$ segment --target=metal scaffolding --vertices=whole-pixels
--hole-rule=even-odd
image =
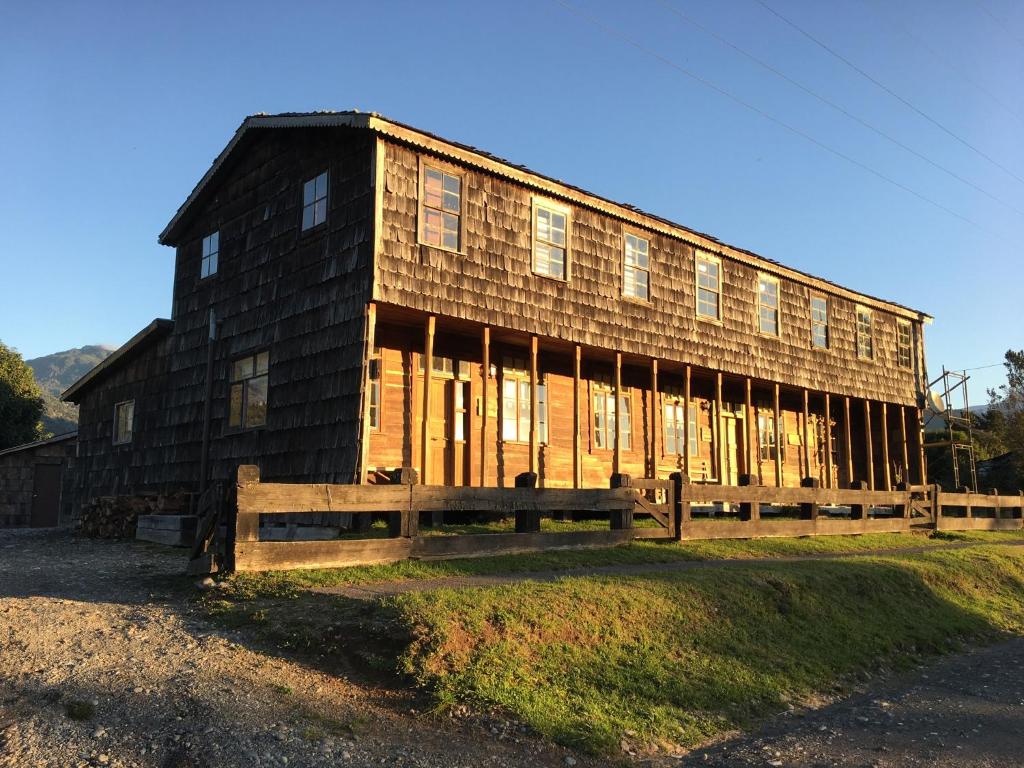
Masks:
[[[945,409],[936,413],[930,418],[941,416],[944,420],[948,440],[925,443],[925,447],[950,447],[952,466],[955,490],[965,486],[961,481],[961,462],[965,462],[969,480],[969,489],[976,493],[978,489],[971,415],[969,410],[968,381],[970,377],[963,371],[950,371],[943,366],[942,375],[929,384],[929,390],[938,391]],[[962,400],[962,407],[954,407],[954,398]],[[962,439],[966,433],[966,442]],[[942,385],[936,390],[936,385]]]

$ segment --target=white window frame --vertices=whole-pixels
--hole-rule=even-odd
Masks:
[[[329,169],[324,169],[323,171],[304,181],[302,189],[302,209],[301,232],[311,231],[324,224],[327,220],[329,208],[329,192],[330,180]],[[311,211],[310,224],[306,222],[306,211]],[[307,194],[308,189],[312,189],[312,197]],[[319,183],[322,177],[323,185],[322,191]],[[322,206],[319,205],[322,200]]]
[[[200,279],[204,279],[216,274],[218,270],[219,258],[219,230],[216,230],[202,239],[202,255],[201,262]]]
[[[815,349],[829,349],[831,341],[830,326],[830,301],[828,297],[820,294],[811,294],[809,304],[810,310],[811,346]],[[814,302],[819,301],[824,302],[824,321],[816,320]],[[818,344],[816,340],[815,331],[816,328],[824,328],[824,344]]]
[[[717,323],[722,323],[722,295],[723,277],[722,260],[717,256],[706,251],[695,250],[694,259],[695,314],[699,320]],[[710,288],[706,288],[700,285],[700,266],[702,262],[715,265],[717,272],[717,291],[713,291],[717,298],[716,304],[717,314],[712,316],[701,311],[701,290],[712,292]]]
[[[869,309],[857,304],[855,311],[856,324],[855,326],[856,340],[855,338],[857,359],[874,360],[874,321],[873,312]],[[868,329],[866,335],[862,329],[861,315],[867,318],[867,325]],[[866,344],[861,343],[866,340]]]
[[[426,160],[420,156],[419,169],[417,223],[417,243],[453,253],[464,253],[464,226],[465,194],[466,186],[464,173],[456,170],[447,164]],[[426,178],[428,170],[442,174],[442,207],[428,206],[426,200]],[[426,226],[426,209],[442,214],[442,225],[440,243],[429,242],[425,236]],[[449,210],[444,208],[445,191],[444,186],[445,177],[457,179],[459,183],[459,191],[458,195],[459,205],[458,212],[454,214]],[[444,226],[443,221],[445,214],[454,215],[457,221],[456,236],[456,247],[452,248],[444,244]]]
[[[897,352],[897,365],[904,369],[912,369],[914,356],[914,332],[912,323],[908,320],[897,318],[896,324],[897,328],[897,336],[896,340]],[[907,340],[904,345],[901,335],[905,331]]]
[[[760,334],[780,339],[782,333],[781,324],[781,285],[778,277],[759,272],[757,280],[757,327]],[[764,292],[761,288],[765,285],[774,285],[775,307],[764,303]],[[764,322],[764,311],[774,312],[774,331],[765,329]]]
[[[625,438],[622,444],[622,450],[631,451],[633,447],[632,435],[633,417],[632,389],[622,386],[618,404],[615,400],[615,387],[603,380],[593,380],[591,388],[591,417],[593,421],[593,449],[614,451],[619,439]],[[614,426],[616,409],[619,414],[617,431]],[[599,410],[597,404],[600,397],[603,407]],[[613,404],[613,409],[609,411],[608,404]],[[600,439],[603,439],[605,444],[598,445]],[[626,419],[622,419],[622,413],[627,413]],[[599,433],[604,438],[599,438]],[[598,419],[599,413],[602,418]],[[624,403],[626,408],[622,409]]]
[[[625,298],[648,303],[651,299],[651,277],[650,260],[651,242],[649,238],[628,230],[623,231],[623,271],[622,294]],[[638,283],[636,277],[639,273],[645,277],[644,285],[646,295],[638,295],[637,290]],[[631,245],[631,240],[635,241],[635,245]],[[642,256],[643,264],[639,263]]]
[[[134,410],[135,402],[133,398],[128,400],[120,401],[114,405],[114,413],[112,433],[112,445],[122,445],[129,444],[133,441],[134,433],[134,419],[135,415]],[[120,431],[121,423],[121,414],[123,410],[128,410],[130,414],[125,423],[127,430],[126,436]]]
[[[505,357],[501,370],[501,386],[500,391],[502,412],[501,417],[501,441],[507,443],[528,443],[530,428],[532,421],[532,400],[530,386],[530,373],[524,358],[512,357]],[[538,370],[537,385],[537,439],[539,445],[548,443],[547,406],[547,384],[542,374]],[[514,400],[514,415],[509,417],[509,400]],[[508,425],[515,423],[514,436],[509,432]],[[506,390],[506,385],[512,385],[511,396]]]
[[[569,283],[571,275],[571,250],[570,246],[572,222],[571,211],[569,207],[545,198],[533,197],[531,212],[531,271],[536,275]],[[564,230],[564,243],[560,246],[553,240],[541,240],[538,235],[538,224],[540,210],[548,213],[563,216],[565,221]],[[538,249],[539,245],[561,247],[563,251],[563,275],[538,270]]]

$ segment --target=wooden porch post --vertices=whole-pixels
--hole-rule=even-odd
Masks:
[[[421,466],[420,476],[422,485],[429,485],[429,463],[428,459],[430,435],[431,384],[433,359],[433,348],[436,320],[434,315],[428,316],[425,332],[424,353],[423,359],[424,365],[422,402],[421,445],[420,462]]]
[[[908,439],[906,425],[906,409],[902,404],[899,408],[900,424],[900,433],[903,471],[903,480],[909,486],[911,483],[909,465],[909,460]]]
[[[803,462],[805,469],[804,478],[811,478],[810,448],[809,450],[809,395],[808,391],[805,387],[803,390],[803,428],[802,432],[803,452]]]
[[[482,330],[482,336],[481,340],[482,350],[483,387],[481,401],[480,452],[480,487],[487,487],[487,458],[488,454],[487,433],[489,416],[488,412],[490,379],[490,326],[485,326]]]
[[[756,428],[753,411],[752,396],[752,385],[751,380],[748,376],[745,380],[745,431],[744,438],[745,460],[745,474],[750,475],[755,474],[754,469],[756,465],[755,449],[756,441],[751,439],[751,430]]]
[[[775,438],[775,469],[776,487],[783,487],[782,446],[782,442],[783,436],[781,435],[780,388],[779,384],[775,382],[773,391],[774,430]]]
[[[574,349],[573,396],[573,448],[574,488],[580,488],[582,484],[581,423],[580,409],[581,403],[580,393],[581,377],[581,348],[578,343]]]
[[[723,423],[722,416],[723,403],[722,390],[722,372],[716,372],[715,397],[715,418],[713,424],[714,428],[715,464],[715,473],[719,483],[725,485],[725,478],[723,477],[724,461],[724,442],[722,432],[722,427]]]
[[[852,439],[851,421],[850,400],[848,396],[844,396],[844,437],[846,457],[847,481],[848,487],[852,487],[854,481],[853,468]]]
[[[539,466],[538,455],[538,341],[537,335],[532,335],[530,341],[530,376],[531,418],[529,434],[529,448],[530,452],[529,463],[529,472],[536,474]]]
[[[657,452],[658,418],[659,407],[658,396],[658,362],[657,358],[652,358],[651,363],[651,403],[649,423],[650,423],[650,477],[657,478]]]
[[[824,456],[826,473],[826,481],[824,485],[827,488],[833,488],[833,468],[832,445],[832,435],[831,416],[830,397],[829,393],[825,393],[824,400],[825,436]]]
[[[864,399],[864,406],[865,430],[866,454],[866,467],[868,486],[869,490],[875,491],[874,463],[870,400]]]
[[[621,471],[621,434],[620,430],[621,416],[621,353],[616,351],[615,360],[614,393],[615,403],[614,413],[615,417],[613,426],[614,434],[613,473],[618,475]]]
[[[884,490],[888,491],[892,490],[890,461],[889,452],[889,435],[887,402],[881,402],[881,424],[882,430],[881,434],[882,440],[882,456],[885,467],[883,478],[884,482]]]
[[[370,399],[371,374],[370,363],[375,346],[376,304],[371,302],[367,305],[366,320],[365,350],[363,365],[363,401],[362,424],[360,444],[359,475],[356,483],[361,484],[367,483],[367,468],[370,438],[371,434],[370,421],[371,404]],[[378,372],[381,396],[383,396],[383,364]]]
[[[926,458],[924,449],[923,426],[923,419],[921,409],[917,409],[917,423],[915,431],[917,442],[916,446],[918,455],[920,485],[927,485],[927,469]]]
[[[683,470],[687,482],[689,482],[691,461],[690,444],[690,434],[689,430],[690,420],[691,390],[691,365],[686,365],[685,369],[684,392],[684,449],[683,453],[684,459],[684,466]]]

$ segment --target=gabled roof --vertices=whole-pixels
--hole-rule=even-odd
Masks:
[[[44,439],[11,447],[0,451],[0,457],[40,447],[51,444],[54,444],[74,439],[77,439],[78,431],[74,431]]]
[[[215,179],[249,134],[260,129],[291,128],[342,127],[367,130],[515,181],[545,193],[601,212],[660,233],[683,240],[695,246],[811,287],[912,319],[931,323],[932,317],[926,313],[891,301],[868,295],[785,265],[749,250],[727,244],[710,235],[699,232],[626,203],[616,202],[554,178],[546,176],[472,146],[449,140],[377,114],[354,111],[258,114],[245,118],[231,139],[158,237],[163,245],[177,245],[184,226],[193,210],[208,193]]]
[[[61,400],[78,403],[76,398],[85,390],[103,377],[132,355],[168,334],[174,325],[173,320],[156,318],[123,345],[88,372],[61,394]]]

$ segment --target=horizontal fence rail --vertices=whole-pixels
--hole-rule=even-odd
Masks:
[[[908,531],[915,527],[942,530],[1020,530],[1024,521],[1024,494],[1010,495],[944,492],[936,486],[916,486],[899,490],[829,489],[816,487],[780,488],[751,485],[729,486],[686,482],[678,472],[669,479],[634,478],[613,474],[609,488],[572,489],[532,487],[537,477],[520,476],[514,489],[416,485],[415,473],[407,469],[397,470],[390,485],[262,483],[256,466],[239,466],[237,484],[226,501],[221,490],[201,498],[201,538],[192,553],[205,552],[218,520],[226,520],[224,567],[237,570],[331,567],[396,561],[407,558],[444,558],[624,544],[641,537],[683,540],[855,534]],[[389,521],[389,538],[301,541],[260,541],[260,517],[300,513],[386,514]],[[484,512],[515,518],[515,532],[444,536],[419,536],[420,513]],[[540,532],[540,516],[579,512],[608,514],[609,529],[592,531]],[[633,515],[648,515],[658,527],[634,528]]]

